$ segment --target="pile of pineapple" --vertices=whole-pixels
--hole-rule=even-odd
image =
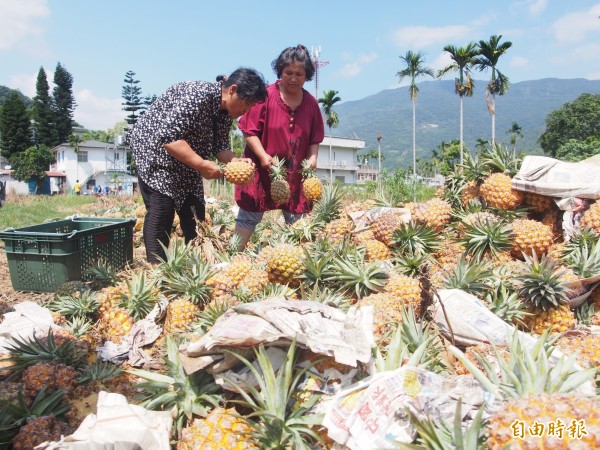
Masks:
[[[117,274],[105,260],[89,271],[90,283],[68,282],[47,305],[61,330],[29,341],[17,339],[0,363],[0,446],[24,449],[65,434],[77,427],[100,389],[118,392],[149,409],[174,411],[173,449],[332,448],[316,408],[324,392],[306,387],[313,376],[340,365],[292,345],[279,372],[273,369],[264,347],[234,355],[238,367],[248,366],[256,376],[259,385],[220,387],[206,370],[186,375],[178,350],[179,344],[198,339],[231,307],[272,297],[321,302],[345,311],[352,306],[371,306],[374,313],[373,331],[377,344],[372,367],[358,367],[359,378],[411,364],[448,377],[473,374],[495,401],[493,411],[482,411],[468,424],[457,407],[457,421],[442,424],[409,413],[417,432],[416,448],[558,448],[600,448],[599,405],[597,394],[578,387],[594,385],[600,352],[593,325],[600,324],[600,287],[591,290],[581,281],[600,273],[600,202],[595,203],[582,215],[580,231],[568,242],[563,241],[560,212],[552,199],[514,190],[510,181],[521,163],[502,146],[492,146],[476,158],[468,157],[434,198],[420,202],[389,202],[394,194],[381,189],[363,201],[353,191],[337,185],[321,186],[311,214],[292,225],[285,225],[277,213],[267,213],[246,249],[239,253],[232,214],[220,205],[208,208],[208,223],[200,227],[198,239],[186,246],[174,235],[163,262],[154,267],[139,263]],[[473,294],[498,317],[537,338],[535,349],[526,349],[516,333],[506,349],[485,345],[459,349],[431,323],[428,307],[443,288],[457,288]],[[118,342],[160,302],[167,300],[162,336],[146,352],[155,359],[153,369],[139,369],[96,360],[94,349],[107,340]],[[409,209],[410,222],[391,211],[377,216],[368,227],[357,228],[349,213],[380,206]],[[554,347],[566,355],[556,363],[548,363]],[[533,435],[529,428],[543,423],[547,433],[542,436]]]

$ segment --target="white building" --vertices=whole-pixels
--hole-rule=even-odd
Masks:
[[[317,162],[317,178],[329,181],[331,177],[336,181],[347,184],[355,184],[359,182],[359,167],[357,155],[358,151],[365,148],[365,143],[363,140],[347,138],[325,136],[324,140],[319,146],[319,150]],[[331,153],[330,150],[330,142],[331,144]]]
[[[137,184],[137,177],[128,173],[128,155],[130,151],[127,146],[90,140],[79,143],[78,153],[66,142],[52,149],[57,161],[49,167],[51,171],[63,172],[66,176],[66,192],[70,191],[78,179],[82,188],[82,193],[92,189],[96,186],[109,186],[112,192],[121,191],[132,194]]]

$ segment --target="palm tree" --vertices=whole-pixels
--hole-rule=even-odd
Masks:
[[[486,90],[488,105],[488,111],[490,112],[492,123],[492,146],[495,142],[495,98],[496,94],[503,95],[509,90],[509,79],[497,69],[498,60],[513,44],[509,41],[500,44],[501,35],[492,35],[488,41],[480,40],[478,45],[479,55],[476,59],[475,65],[481,71],[491,68],[491,78],[487,86]]]
[[[333,105],[342,99],[336,95],[340,92],[333,90],[324,91],[324,96],[317,101],[322,105],[326,123],[329,128],[330,133],[329,152],[330,180],[333,183],[332,152],[332,128],[338,127],[339,121],[339,116],[333,109]]]
[[[460,162],[462,166],[464,161],[463,116],[463,96],[472,96],[473,93],[474,83],[470,75],[471,69],[475,63],[478,55],[478,49],[476,44],[472,42],[467,45],[458,48],[453,45],[446,45],[443,50],[449,53],[453,62],[438,72],[438,78],[451,71],[458,71],[459,75],[455,80],[455,92],[460,96]]]
[[[411,51],[408,51],[405,56],[400,56],[400,59],[405,63],[405,68],[395,74],[399,77],[400,82],[406,77],[410,77],[411,81],[409,88],[409,92],[412,103],[412,116],[413,138],[412,142],[413,152],[413,175],[414,179],[413,192],[413,201],[416,201],[416,179],[417,175],[416,154],[416,101],[419,90],[416,84],[416,78],[426,75],[434,77],[434,73],[432,68],[423,65],[424,61],[423,54],[420,52],[415,53]]]
[[[506,132],[511,134],[511,143],[513,152],[513,156],[515,156],[516,152],[516,145],[517,137],[523,137],[522,128],[517,122],[513,122],[511,128]]]

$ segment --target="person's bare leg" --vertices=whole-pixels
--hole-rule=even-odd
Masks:
[[[239,250],[240,252],[244,250],[249,240],[253,233],[253,230],[246,228],[235,225],[234,233],[238,235],[240,238]]]

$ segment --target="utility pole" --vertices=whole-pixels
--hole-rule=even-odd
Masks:
[[[379,184],[381,184],[381,143],[382,136],[380,131],[379,130],[377,134],[378,148],[378,174],[377,179]]]

